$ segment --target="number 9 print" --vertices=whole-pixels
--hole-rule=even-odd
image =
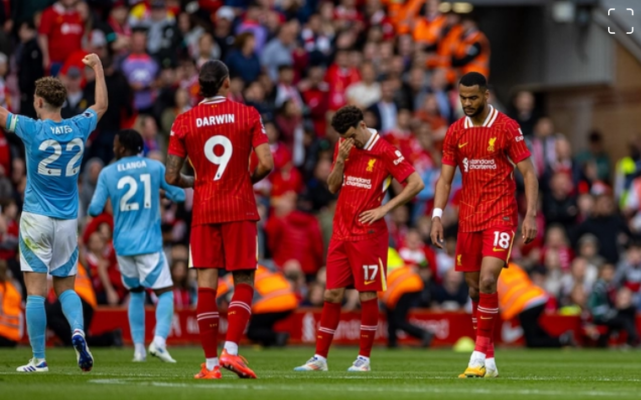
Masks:
[[[205,155],[208,160],[219,167],[214,178],[214,181],[220,180],[233,154],[233,149],[232,142],[225,136],[218,135],[212,137],[205,143],[204,150]],[[215,154],[214,150],[217,145],[223,146],[223,151],[222,155],[218,156]]]

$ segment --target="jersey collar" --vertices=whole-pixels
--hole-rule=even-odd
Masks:
[[[380,135],[378,135],[377,131],[373,129],[369,128],[367,129],[373,134],[365,145],[363,149],[367,151],[371,151],[374,146],[379,139],[380,139]]]
[[[491,127],[498,116],[498,110],[497,110],[491,105],[489,105],[490,109],[490,111],[487,116],[486,119],[483,124],[482,127]],[[464,121],[464,128],[466,129],[475,127],[470,117],[466,117]]]
[[[207,98],[200,102],[199,105],[206,104],[216,104],[221,103],[227,100],[225,97],[221,96],[216,96],[212,98]]]

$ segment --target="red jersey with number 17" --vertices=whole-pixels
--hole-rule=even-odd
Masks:
[[[476,128],[469,117],[463,117],[452,125],[447,132],[444,142],[442,163],[448,165],[460,168],[463,177],[459,216],[459,229],[463,232],[476,232],[497,227],[516,227],[518,223],[518,212],[515,192],[516,188],[514,177],[515,165],[528,158],[530,154],[518,123],[490,106],[490,111],[482,126]]]
[[[253,148],[268,142],[260,116],[256,109],[219,96],[204,101],[192,109],[178,116],[173,125],[169,145],[168,154],[180,157],[188,157],[195,171],[195,180],[192,225],[214,224],[227,222],[248,220],[253,221],[259,220],[249,168],[249,159]]]
[[[339,195],[334,218],[332,240],[359,241],[378,237],[387,233],[387,225],[383,218],[369,225],[364,225],[359,222],[359,216],[364,212],[381,206],[385,193],[390,185],[392,177],[402,184],[415,171],[412,166],[396,148],[372,130],[373,134],[363,149],[352,147],[344,165],[343,180]],[[334,154],[335,162],[342,139],[337,142]]]

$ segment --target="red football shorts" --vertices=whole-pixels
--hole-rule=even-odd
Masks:
[[[213,268],[224,269],[228,271],[257,269],[257,229],[255,221],[236,221],[227,223],[192,226],[190,238],[190,265],[194,268]]]
[[[459,232],[457,240],[455,267],[456,271],[465,272],[478,272],[481,268],[482,259],[485,257],[492,257],[499,258],[507,264],[509,260],[516,229],[513,227],[500,227],[496,228],[492,228],[477,232]]]
[[[383,291],[387,289],[386,275],[387,271],[388,235],[384,234],[368,240],[356,241],[343,241],[331,239],[329,246],[326,271],[327,289],[333,289],[353,287],[360,292],[377,291]]]

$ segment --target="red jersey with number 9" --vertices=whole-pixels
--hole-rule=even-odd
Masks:
[[[249,159],[253,149],[268,142],[260,115],[255,108],[238,103],[219,96],[203,101],[199,105],[177,117],[172,127],[168,152],[171,155],[188,158],[195,171],[195,180],[192,225],[214,224],[246,220],[255,221],[260,220],[256,205],[249,168]]]
[[[515,165],[528,158],[530,154],[520,129],[518,123],[489,105],[490,111],[482,126],[476,128],[469,117],[463,117],[449,128],[444,141],[442,163],[454,167],[458,166],[462,174],[462,194],[460,202],[459,227],[460,232],[477,232],[496,227],[516,227],[518,223],[518,212],[516,198],[516,184],[514,178]]]

